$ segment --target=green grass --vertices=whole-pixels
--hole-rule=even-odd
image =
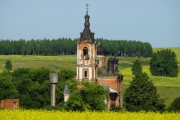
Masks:
[[[5,63],[5,61],[9,59],[11,60],[13,65],[13,69],[22,68],[35,68],[44,67],[48,68],[52,70],[57,70],[61,68],[67,69],[66,68],[75,70],[76,68],[76,56],[74,55],[70,56],[32,56],[26,55],[28,56],[18,55],[0,55],[0,69],[1,71],[5,69],[4,67]]]
[[[161,98],[164,98],[165,100],[166,106],[169,106],[172,101],[177,97],[180,97],[179,90],[180,92],[180,73],[179,76],[177,78],[167,77],[161,77],[153,76],[150,74],[149,67],[150,58],[141,58],[133,57],[135,58],[123,57],[118,57],[119,61],[119,72],[124,75],[124,79],[123,83],[124,85],[124,90],[129,86],[129,82],[132,81],[132,77],[133,77],[131,70],[131,67],[133,63],[136,59],[139,59],[141,62],[143,66],[143,72],[146,72],[151,80],[152,80],[154,84],[157,88],[159,95],[160,93]],[[62,68],[65,69],[69,69],[76,70],[76,57],[75,55],[57,56],[35,56],[11,55],[0,55],[0,71],[1,73],[4,69],[5,61],[9,59],[11,60],[13,65],[13,69],[22,68],[36,68],[43,67],[48,68],[52,70],[58,70]],[[180,48],[170,48],[176,53],[179,65],[180,67]],[[155,51],[162,48],[158,48],[152,49]]]

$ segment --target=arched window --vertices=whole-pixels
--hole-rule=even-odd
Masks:
[[[83,55],[85,59],[88,59],[88,49],[89,48],[85,47],[83,49]]]

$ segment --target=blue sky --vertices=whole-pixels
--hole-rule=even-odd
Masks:
[[[0,39],[14,39],[12,40],[25,39],[27,40],[32,39],[43,39],[45,38],[54,39],[62,37],[73,38],[77,38],[81,35],[78,34],[83,31],[84,23],[84,16],[86,12],[85,4],[88,3],[90,4],[89,9],[90,21],[91,25],[90,27],[92,32],[95,32],[95,38],[101,38],[122,40],[136,40],[151,43],[153,47],[180,47],[180,0],[0,0]]]

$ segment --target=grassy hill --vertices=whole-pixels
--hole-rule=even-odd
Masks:
[[[137,59],[139,59],[141,62],[143,66],[143,71],[147,73],[148,73],[149,78],[153,81],[154,84],[157,88],[159,95],[160,93],[161,98],[164,98],[165,100],[166,106],[169,106],[172,101],[177,97],[180,97],[179,90],[180,92],[180,73],[179,76],[176,78],[166,77],[162,77],[152,76],[150,73],[149,68],[149,64],[150,58],[139,58],[133,57],[135,58],[123,57],[119,57],[119,72],[123,74],[124,76],[124,89],[125,89],[129,86],[129,82],[131,81],[133,76],[131,70],[132,63]],[[75,55],[57,56],[33,56],[13,55],[0,55],[0,71],[3,71],[4,69],[5,61],[9,59],[11,60],[13,65],[13,69],[22,68],[35,68],[44,67],[48,68],[52,70],[58,70],[62,68],[65,69],[71,69],[76,70],[76,57]],[[180,48],[170,48],[176,53],[177,57],[179,66],[180,66]],[[163,48],[155,48],[154,51],[156,51]]]

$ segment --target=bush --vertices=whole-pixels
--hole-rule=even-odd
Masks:
[[[179,70],[178,69],[178,64],[176,56],[176,54],[170,50],[166,49],[168,50],[164,50],[158,51],[155,53],[153,53],[150,63],[150,71],[152,75],[157,76],[162,76],[177,77],[178,75]]]
[[[12,70],[12,65],[11,60],[7,60],[5,63],[5,69],[8,70]]]
[[[177,97],[171,104],[169,108],[169,111],[180,111],[180,97]]]

